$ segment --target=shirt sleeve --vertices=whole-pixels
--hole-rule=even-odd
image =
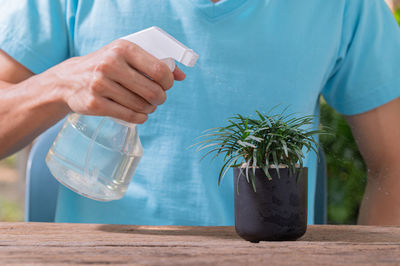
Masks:
[[[69,34],[65,10],[67,5],[61,0],[19,0],[15,1],[5,0],[0,0],[1,13],[0,20],[0,48],[16,60],[36,74],[40,73],[49,68],[63,61],[69,57]]]
[[[335,66],[328,81],[323,89],[322,94],[328,103],[339,112],[346,115],[353,115],[368,111],[388,102],[400,96],[400,30],[393,16],[383,0],[347,0],[347,4],[343,18],[342,31],[342,38]]]

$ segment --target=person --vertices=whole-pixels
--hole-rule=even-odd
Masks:
[[[288,111],[305,114],[318,114],[320,94],[339,112],[345,115],[368,167],[368,182],[360,213],[360,224],[400,224],[400,169],[399,157],[400,147],[400,31],[384,0],[290,1],[273,1],[223,0],[216,2],[207,0],[103,1],[53,0],[5,1],[1,2],[0,33],[0,122],[0,155],[4,157],[18,150],[70,112],[92,115],[109,116],[139,124],[139,132],[145,152],[124,198],[111,202],[98,202],[83,197],[61,186],[58,196],[56,221],[156,225],[230,225],[234,223],[232,178],[226,178],[218,189],[217,176],[222,160],[198,162],[202,155],[187,148],[203,130],[225,124],[227,118],[237,113],[248,115],[256,110],[265,111],[278,104],[289,106]],[[171,73],[167,66],[132,43],[115,39],[154,25],[161,27],[200,55],[197,67],[183,71],[178,69]],[[310,153],[305,161],[309,169],[309,223],[313,223],[316,167],[317,157]]]

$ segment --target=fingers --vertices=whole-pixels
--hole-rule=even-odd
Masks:
[[[125,40],[119,40],[118,44],[125,47],[121,51],[128,64],[139,72],[144,74],[148,77],[158,83],[165,91],[172,87],[174,80],[174,76],[166,64],[150,54],[146,51],[137,45]]]
[[[103,107],[99,110],[98,115],[103,116],[109,116],[126,121],[131,123],[138,124],[142,124],[148,119],[148,115],[146,114],[135,112],[119,104],[105,98],[99,98],[98,101],[102,106]]]
[[[111,79],[117,82],[127,89],[143,98],[149,103],[153,105],[160,105],[164,103],[166,99],[166,93],[164,89],[157,83],[142,75],[142,74],[126,65],[125,71],[114,72],[109,74]]]
[[[173,70],[173,75],[175,80],[180,81],[184,80],[186,77],[185,73],[180,69],[176,66],[174,72]]]
[[[156,106],[164,103],[166,99],[166,90],[171,88],[175,80],[183,80],[186,76],[179,68],[175,68],[174,72],[171,72],[167,65],[150,54],[138,46],[126,40],[117,40],[93,53],[67,61],[63,68],[68,77],[76,77],[75,79],[67,78],[66,80],[77,80],[77,82],[69,82],[63,92],[63,99],[73,111],[84,114],[106,116],[110,116],[130,122],[135,123],[142,123],[147,120],[147,115],[155,111]]]
[[[146,114],[153,113],[156,109],[156,105],[153,105],[138,95],[128,90],[117,83],[112,81],[108,81],[104,83],[105,87],[102,93],[102,96],[111,99],[115,102],[135,112]]]

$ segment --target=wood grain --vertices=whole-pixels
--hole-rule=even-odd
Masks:
[[[51,265],[62,264],[98,264],[167,265],[258,265],[262,264],[277,265],[335,265],[340,264],[379,265],[400,265],[400,227],[337,226],[310,226],[305,236],[298,241],[288,242],[262,242],[255,244],[244,241],[237,236],[232,227],[135,226],[123,225],[67,224],[32,223],[0,223],[0,265],[13,264],[47,264]]]

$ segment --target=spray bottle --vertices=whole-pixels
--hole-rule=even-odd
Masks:
[[[46,157],[46,162],[53,176],[61,183],[72,190],[82,195],[95,200],[102,201],[118,200],[124,195],[143,153],[143,149],[138,134],[136,125],[110,117],[89,116],[72,113],[68,117]],[[152,27],[122,38],[136,44],[154,56],[167,64],[172,72],[175,67],[175,60],[189,67],[193,67],[198,59],[198,55],[193,50],[189,49],[158,27]]]

